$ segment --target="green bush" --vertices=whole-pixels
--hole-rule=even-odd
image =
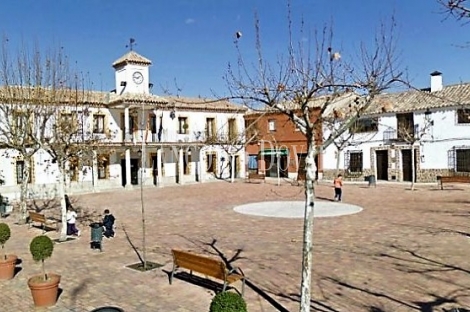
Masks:
[[[238,294],[233,292],[220,292],[212,299],[209,312],[247,312],[247,308],[245,300]]]
[[[44,264],[44,260],[51,257],[53,250],[54,246],[52,241],[49,237],[44,235],[40,235],[33,238],[30,244],[30,251],[34,260],[38,262],[41,261],[42,263],[42,267],[43,279],[47,281],[47,276],[45,270]]]
[[[2,254],[1,254],[4,259],[6,259],[6,255],[4,252],[4,246],[11,236],[11,232],[9,226],[5,223],[0,223],[0,244],[2,247]]]

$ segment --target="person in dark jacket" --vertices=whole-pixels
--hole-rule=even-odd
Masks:
[[[107,238],[113,237],[115,236],[114,227],[115,217],[110,213],[109,209],[105,209],[104,211],[104,215],[105,214],[102,222],[105,230],[103,235]]]

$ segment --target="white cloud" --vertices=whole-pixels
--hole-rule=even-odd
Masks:
[[[191,18],[189,18],[185,20],[185,24],[191,24],[195,23],[195,20]]]

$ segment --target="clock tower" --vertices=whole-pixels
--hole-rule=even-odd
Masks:
[[[119,94],[129,93],[142,94],[149,94],[149,66],[152,64],[150,60],[131,50],[113,63],[112,65],[115,70],[115,79],[116,93]]]

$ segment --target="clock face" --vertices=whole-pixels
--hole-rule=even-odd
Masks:
[[[137,71],[133,73],[132,77],[133,81],[137,84],[141,84],[143,82],[144,78],[141,72],[140,72]]]

